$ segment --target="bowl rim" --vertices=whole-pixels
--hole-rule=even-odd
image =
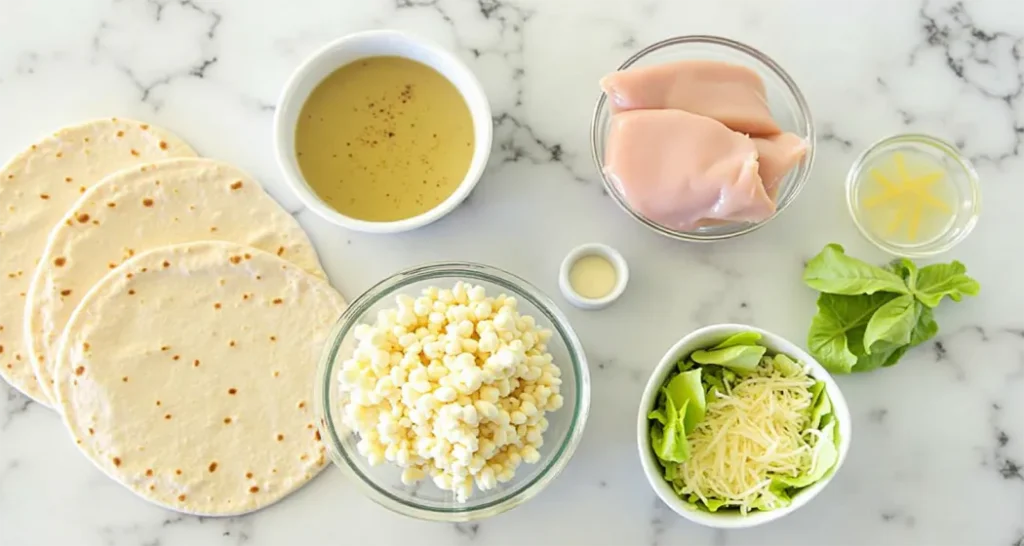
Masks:
[[[760,222],[742,224],[741,230],[725,233],[708,233],[676,231],[657,224],[632,209],[604,173],[604,161],[598,143],[601,136],[600,119],[608,100],[606,92],[601,92],[594,108],[591,123],[591,150],[593,159],[606,192],[611,196],[618,206],[636,220],[655,232],[674,239],[692,242],[713,242],[741,236],[759,229],[781,214],[797,197],[807,183],[814,164],[816,145],[816,134],[813,119],[808,102],[791,76],[774,60],[756,48],[728,38],[712,35],[682,35],[658,41],[638,51],[617,67],[616,71],[627,69],[647,55],[667,47],[685,44],[709,44],[733,50],[753,58],[764,65],[782,81],[797,103],[797,108],[804,121],[802,129],[806,134],[807,150],[804,160],[806,166],[799,177],[793,183],[789,199],[777,204],[776,211],[768,218]]]
[[[881,250],[896,257],[925,258],[933,257],[949,251],[965,239],[973,230],[979,219],[981,208],[980,178],[972,162],[960,152],[956,146],[942,139],[923,133],[898,133],[877,140],[860,153],[848,170],[845,182],[847,208],[852,220],[863,237]],[[902,143],[910,143],[923,145],[937,150],[955,162],[963,171],[969,187],[971,206],[966,223],[952,239],[934,246],[927,244],[908,248],[891,245],[875,235],[860,221],[854,205],[855,198],[854,194],[858,183],[859,176],[869,158],[876,154],[883,152],[885,148]]]
[[[487,96],[479,80],[464,62],[449,51],[431,41],[409,33],[395,30],[369,30],[349,34],[329,42],[305,58],[290,75],[279,97],[273,120],[273,146],[279,170],[287,184],[305,206],[322,218],[338,226],[365,233],[399,233],[425,226],[447,215],[466,199],[482,177],[490,156],[493,138],[493,117]],[[296,162],[294,147],[285,145],[289,140],[286,135],[296,129],[293,125],[286,125],[284,111],[302,107],[308,97],[301,97],[302,104],[294,106],[299,101],[298,90],[312,71],[323,63],[325,58],[333,53],[350,49],[371,42],[398,43],[427,52],[458,73],[465,80],[462,86],[447,78],[460,92],[470,112],[475,134],[482,131],[482,138],[476,139],[472,158],[462,181],[446,199],[434,207],[413,217],[392,221],[378,222],[362,220],[345,215],[325,203],[307,183]],[[336,69],[364,56],[336,65]],[[392,51],[392,55],[406,57],[400,51]]]
[[[848,405],[838,385],[826,369],[815,359],[799,346],[776,334],[754,326],[735,323],[725,323],[705,326],[688,333],[672,345],[653,370],[644,389],[638,409],[637,420],[637,439],[638,453],[645,477],[657,496],[676,513],[689,520],[708,527],[723,529],[749,528],[782,518],[808,503],[827,486],[840,470],[848,453],[852,437],[852,424]],[[711,335],[724,337],[744,331],[752,331],[761,334],[763,342],[809,366],[813,377],[824,382],[837,417],[840,436],[839,455],[832,473],[801,490],[793,499],[789,506],[765,512],[755,512],[744,516],[733,513],[714,513],[697,510],[680,499],[666,481],[652,451],[650,440],[648,415],[659,389],[680,356],[707,345],[701,339]]]
[[[583,347],[566,317],[552,300],[535,286],[519,276],[498,268],[477,263],[452,261],[428,263],[404,269],[375,284],[352,302],[335,324],[324,347],[318,367],[318,379],[312,390],[318,426],[332,462],[374,502],[394,512],[419,519],[454,522],[477,520],[505,512],[536,496],[560,474],[574,454],[581,440],[589,414],[591,390],[589,368]],[[511,496],[504,496],[480,505],[466,508],[437,508],[414,504],[383,489],[362,473],[349,459],[354,456],[344,449],[339,434],[340,425],[335,425],[327,408],[331,403],[331,386],[335,380],[334,365],[341,342],[359,318],[380,300],[411,284],[427,280],[452,277],[486,282],[499,286],[534,305],[553,326],[559,337],[566,345],[574,375],[576,395],[568,430],[547,466],[542,467]]]

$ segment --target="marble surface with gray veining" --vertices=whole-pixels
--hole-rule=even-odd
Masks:
[[[334,468],[281,504],[245,517],[214,519],[178,515],[147,504],[101,474],[77,452],[56,415],[0,384],[0,544],[216,545],[341,544],[494,545],[821,544],[975,544],[1019,546],[1024,542],[1024,108],[1024,2],[1009,0],[722,1],[612,0],[305,0],[295,2],[187,0],[0,0],[0,157],[9,156],[63,124],[94,117],[131,116],[164,125],[192,143],[202,154],[234,163],[251,172],[308,230],[335,285],[351,300],[377,280],[403,267],[434,260],[474,260],[509,269],[557,297],[556,268],[573,245],[596,240],[619,247],[632,266],[631,286],[616,306],[597,313],[564,307],[588,350],[593,381],[592,413],[581,446],[561,477],[536,499],[510,512],[479,523],[454,525],[421,522],[391,514],[360,495]],[[885,257],[859,237],[845,209],[843,179],[856,154],[878,138],[906,130],[931,133],[955,143],[975,161],[983,182],[983,214],[974,234],[948,257],[963,260],[984,286],[981,296],[938,310],[941,334],[890,369],[838,379],[852,409],[855,433],[848,461],[832,483],[814,502],[781,521],[750,530],[718,532],[687,523],[658,502],[642,476],[634,442],[635,406],[650,368],[674,340],[702,324],[747,321],[802,342],[814,308],[814,294],[799,282],[803,262],[828,242],[841,242],[853,254],[881,262]],[[769,226],[739,240],[697,247],[655,236],[625,216],[603,192],[590,156],[588,130],[599,77],[644,45],[679,34],[720,34],[763,49],[789,71],[809,99],[821,140],[811,181],[795,204]],[[478,74],[492,104],[496,132],[490,165],[473,196],[450,216],[424,229],[397,236],[364,236],[329,225],[304,209],[284,185],[272,158],[271,121],[279,90],[297,63],[327,41],[353,31],[387,27],[415,32],[449,47]]]

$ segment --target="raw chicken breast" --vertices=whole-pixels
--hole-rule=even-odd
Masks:
[[[757,150],[752,140],[743,134],[733,131],[714,119],[678,110],[635,110],[617,114],[612,117],[605,155],[605,173],[620,188],[630,206],[648,219],[671,229],[687,231],[706,224],[711,220],[756,222],[770,217],[775,211],[775,204],[767,195],[758,173]]]
[[[790,171],[797,165],[807,152],[807,142],[795,134],[786,132],[773,136],[753,139],[758,152],[759,173],[766,192],[773,201],[775,201],[781,182]]]
[[[677,109],[712,118],[721,122],[731,129],[752,135],[772,135],[781,132],[768,109],[764,82],[754,71],[744,66],[715,61],[699,60],[685,60],[615,72],[604,77],[599,84],[608,95],[613,113],[638,109]]]

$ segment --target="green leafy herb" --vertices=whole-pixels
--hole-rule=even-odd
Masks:
[[[916,283],[910,284],[916,298],[930,308],[936,307],[944,296],[948,296],[955,302],[961,301],[963,295],[975,296],[980,292],[980,286],[977,281],[966,275],[966,267],[958,261],[954,261],[948,264],[935,264],[921,268],[917,277]]]
[[[918,273],[918,268],[913,262],[906,258],[901,258],[891,262],[886,268],[900,276],[907,285],[911,287],[915,285]]]
[[[939,331],[931,310],[946,296],[955,301],[960,301],[964,295],[977,295],[980,289],[978,282],[966,275],[966,268],[959,262],[930,265],[919,269],[913,262],[904,258],[895,261],[882,269],[845,255],[841,246],[830,244],[809,262],[804,273],[804,280],[811,287],[822,292],[817,301],[818,312],[812,320],[808,335],[808,346],[811,352],[826,368],[835,373],[843,373],[867,371],[896,364],[909,349],[934,337]]]
[[[917,314],[916,309],[917,303],[912,295],[906,294],[897,297],[888,301],[876,310],[869,319],[864,334],[863,343],[866,353],[871,354],[870,348],[878,341],[883,341],[897,346],[909,344],[912,331],[916,325]]]
[[[910,346],[893,346],[880,342],[874,346],[872,354],[864,354],[860,344],[858,347],[858,361],[853,371],[860,373],[873,370],[881,367],[885,367],[893,365],[909,350]]]
[[[910,345],[915,346],[934,337],[938,332],[939,328],[934,318],[932,308],[919,304],[916,324],[914,329],[911,334]]]
[[[886,303],[896,297],[894,294],[880,293],[864,296],[845,296],[823,293],[817,298],[818,313],[813,317],[808,339],[808,347],[813,355],[829,370],[840,373],[849,373],[858,363],[858,359],[865,354],[864,350],[850,343],[851,333],[855,334],[858,345],[863,337],[863,332],[873,314]]]
[[[807,264],[803,277],[806,284],[819,291],[833,294],[850,295],[873,294],[877,292],[886,292],[905,293],[909,292],[903,279],[897,274],[882,268],[871,265],[845,255],[843,247],[837,244],[829,244],[820,253]]]

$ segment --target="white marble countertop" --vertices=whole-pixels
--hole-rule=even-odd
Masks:
[[[219,2],[212,0],[0,0],[0,157],[10,156],[38,137],[72,121],[113,115],[132,116],[168,127],[205,154],[234,163],[253,173],[308,229],[336,286],[350,299],[396,269],[426,261],[460,259],[489,263],[521,274],[557,298],[556,270],[565,253],[580,242],[602,241],[620,248],[632,265],[632,283],[620,302],[601,313],[565,309],[588,351],[593,382],[592,412],[582,444],[562,476],[537,498],[512,512],[475,524],[432,524],[394,515],[361,496],[335,468],[283,503],[247,517],[216,519],[183,516],[150,506],[105,477],[78,453],[55,414],[0,384],[0,544],[218,545],[223,544],[610,544],[985,544],[1019,546],[1024,542],[1024,269],[1024,179],[1024,3],[1017,0],[804,2],[625,0],[335,0]],[[751,530],[718,532],[687,523],[660,504],[642,476],[634,442],[635,407],[648,371],[671,343],[698,325],[727,321],[749,322],[803,341],[816,296],[799,281],[803,262],[831,240],[846,245],[851,254],[880,261],[885,257],[860,238],[845,210],[842,179],[857,153],[877,138],[902,131],[925,131],[955,142],[974,159],[983,180],[984,212],[975,233],[953,253],[983,285],[982,296],[939,310],[940,335],[891,369],[838,379],[852,408],[855,432],[850,457],[829,488],[809,505],[781,521]],[[728,35],[762,49],[788,70],[808,97],[821,139],[812,179],[796,203],[772,224],[740,240],[704,246],[677,243],[645,231],[603,194],[590,157],[588,130],[599,77],[641,47],[666,36],[695,33]],[[478,74],[492,103],[496,129],[491,164],[471,199],[443,221],[404,236],[369,236],[343,231],[306,212],[281,182],[271,151],[271,119],[278,92],[295,65],[322,43],[352,31],[384,27],[414,31],[453,49]]]

